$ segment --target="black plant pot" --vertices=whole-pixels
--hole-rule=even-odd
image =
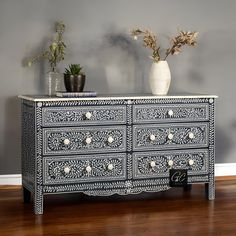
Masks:
[[[80,75],[75,75],[77,76],[66,74],[64,74],[64,81],[65,87],[68,93],[69,92],[82,92],[84,88],[85,82],[85,80],[86,76],[84,74]]]

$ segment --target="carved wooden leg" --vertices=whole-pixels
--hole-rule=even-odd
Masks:
[[[29,203],[31,198],[31,192],[27,189],[24,187],[23,188],[23,199],[24,203]]]
[[[38,186],[34,195],[34,213],[37,214],[43,214],[43,199],[42,186]]]

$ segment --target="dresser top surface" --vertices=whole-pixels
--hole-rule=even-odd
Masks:
[[[167,99],[184,98],[188,99],[189,98],[218,98],[218,96],[216,95],[212,95],[206,94],[208,95],[198,94],[188,94],[184,93],[186,94],[176,94],[170,95],[160,96],[149,94],[102,94],[95,97],[59,97],[55,96],[39,95],[19,95],[18,97],[25,100],[33,101],[37,102],[38,101],[66,101],[87,100],[112,100],[133,99]]]

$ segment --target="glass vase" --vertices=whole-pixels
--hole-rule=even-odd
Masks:
[[[47,91],[46,91],[49,96],[55,96],[57,92],[59,92],[61,90],[61,86],[62,74],[58,73],[60,72],[54,71],[49,71],[47,74]]]

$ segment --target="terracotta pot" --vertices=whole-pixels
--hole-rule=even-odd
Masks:
[[[73,76],[75,75],[64,74],[64,81],[65,87],[68,93],[69,92],[82,92],[84,88],[85,82],[85,80],[86,76],[82,74],[83,75],[79,75]]]

